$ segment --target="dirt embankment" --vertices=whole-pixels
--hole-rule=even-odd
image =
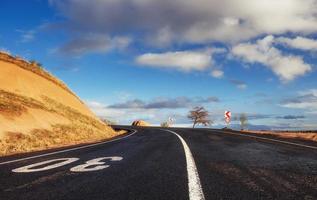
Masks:
[[[0,53],[0,156],[31,151],[40,150],[67,145],[97,141],[109,138],[116,136],[123,132],[116,132],[110,127],[98,119],[77,96],[68,89],[66,85],[39,67],[31,64],[18,58],[18,59],[6,54]]]
[[[133,121],[132,126],[146,126],[144,127],[149,126],[151,125],[147,122],[142,120],[135,120],[137,121]]]

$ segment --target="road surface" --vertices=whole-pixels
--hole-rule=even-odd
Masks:
[[[158,199],[177,200],[188,199],[192,200],[207,199],[304,199],[308,200],[317,199],[317,145],[298,143],[301,145],[245,136],[236,132],[208,129],[185,129],[177,128],[169,129],[128,127],[134,129],[123,137],[110,141],[88,145],[58,149],[0,158],[0,200],[13,200],[78,199],[145,199],[154,200]]]

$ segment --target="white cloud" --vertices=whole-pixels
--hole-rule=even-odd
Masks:
[[[103,1],[97,0],[50,0],[51,5],[58,9],[68,22],[65,26],[73,32],[88,33],[94,33],[112,35],[130,33],[143,33],[145,37],[136,36],[141,40],[153,37],[153,41],[161,41],[166,44],[175,42],[196,43],[204,43],[212,41],[235,42],[252,38],[265,34],[274,34],[293,33],[308,34],[317,32],[317,0],[224,0],[220,1],[216,0],[118,0],[107,0]]]
[[[243,43],[236,45],[232,48],[232,53],[235,57],[239,58],[248,63],[261,63],[269,68],[284,82],[290,81],[309,72],[312,69],[310,65],[304,62],[303,58],[299,56],[289,55],[285,55],[278,49],[273,46],[274,41],[274,37],[271,35],[258,40],[254,43]]]
[[[211,74],[214,78],[222,78],[224,76],[224,72],[222,70],[216,69],[212,71]]]
[[[212,59],[211,55],[211,51],[177,51],[177,52],[155,53],[148,53],[141,55],[136,58],[136,62],[141,65],[154,67],[165,68],[173,68],[181,71],[185,71],[186,72],[195,70],[202,71],[211,66],[213,62]]]
[[[187,44],[197,44],[210,45],[214,42],[220,42],[226,45],[233,45],[232,54],[248,63],[260,63],[272,70],[282,82],[288,82],[311,71],[312,67],[303,61],[302,56],[286,55],[275,46],[278,42],[295,48],[306,49],[314,49],[316,44],[311,39],[300,37],[293,39],[280,37],[276,39],[272,36],[267,37],[254,43],[246,43],[249,39],[257,38],[264,35],[282,35],[288,33],[294,35],[300,35],[304,36],[317,33],[317,0],[221,0],[127,0],[89,0],[50,0],[50,4],[64,17],[64,28],[70,35],[70,40],[59,50],[76,54],[103,52],[116,49],[121,49],[129,45],[132,41],[137,48],[145,44],[162,48],[166,51],[162,53],[146,53],[137,57],[135,62],[141,65],[162,68],[172,68],[182,71],[202,71],[213,65],[212,53],[200,52],[190,50],[186,51],[175,51],[167,47],[182,47]],[[214,76],[221,77],[220,72],[215,72]],[[121,36],[130,36],[124,38]]]
[[[317,40],[312,39],[304,37],[297,36],[296,38],[292,38],[282,37],[277,38],[276,41],[278,43],[280,43],[286,46],[297,49],[309,51],[317,51]]]

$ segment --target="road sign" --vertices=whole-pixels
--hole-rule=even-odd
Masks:
[[[224,115],[226,123],[229,124],[231,119],[231,112],[229,111],[225,111]]]
[[[171,126],[172,126],[175,121],[175,119],[171,117],[169,117],[168,120],[168,125]]]

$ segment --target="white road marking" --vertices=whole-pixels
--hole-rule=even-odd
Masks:
[[[45,171],[51,169],[52,169],[66,165],[76,161],[80,159],[78,158],[60,158],[58,159],[54,159],[41,162],[25,166],[18,168],[12,170],[12,172],[21,173],[27,173],[34,172]],[[38,166],[40,166],[54,162],[56,162],[57,161],[63,161],[54,164],[39,168],[31,169]]]
[[[194,159],[190,150],[188,146],[182,137],[175,132],[168,130],[162,129],[160,129],[174,134],[178,137],[182,144],[184,149],[186,160],[187,170],[188,178],[189,198],[191,200],[204,200],[205,198],[203,193],[201,184],[199,176]]]
[[[80,149],[84,149],[87,148],[104,144],[124,139],[133,135],[138,131],[133,129],[132,128],[133,132],[132,133],[126,136],[115,139],[108,141],[92,144],[84,146],[77,147],[63,150],[58,151],[44,154],[34,156],[18,159],[13,160],[9,161],[7,161],[0,163],[0,165],[1,165],[23,161],[35,158],[43,157],[46,156],[58,154],[62,153],[76,150]]]
[[[231,132],[223,131],[216,131],[214,132],[223,133],[235,135],[247,137],[258,139],[271,141],[285,144],[293,145],[307,148],[316,149],[317,149],[317,147],[315,146],[311,146],[297,143],[289,142],[281,140],[279,140],[268,138],[256,136],[244,134],[235,133]]]
[[[109,159],[111,161],[120,161],[124,158],[118,156],[115,156],[111,157],[102,157],[93,159],[88,161],[84,164],[76,166],[70,169],[70,171],[75,172],[87,172],[101,170],[109,167],[111,165],[105,165],[105,162],[100,162],[103,160]],[[96,166],[94,167],[89,167],[91,166]]]

